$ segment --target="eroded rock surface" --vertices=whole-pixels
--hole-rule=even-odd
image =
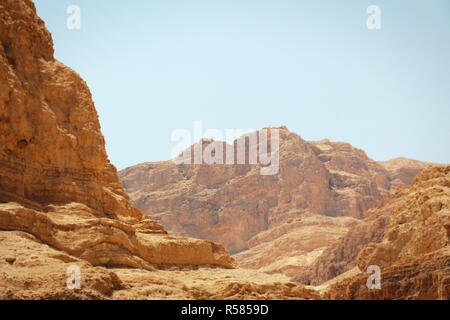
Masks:
[[[381,241],[368,243],[359,253],[356,259],[356,265],[361,273],[337,282],[330,287],[327,292],[327,297],[334,299],[450,299],[450,252],[449,248],[450,236],[450,165],[430,167],[422,171],[415,179],[411,187],[401,196],[393,200],[391,207],[390,222],[385,231]],[[381,290],[369,290],[366,285],[368,274],[364,273],[370,265],[380,266],[381,272]]]
[[[420,169],[429,165],[418,161],[397,161],[380,164],[367,157],[365,152],[346,143],[327,141],[308,142],[285,127],[279,127],[279,174],[265,176],[260,174],[261,165],[249,165],[249,140],[246,147],[246,164],[176,164],[171,161],[140,164],[123,170],[118,174],[133,203],[146,214],[159,221],[171,234],[207,239],[221,243],[233,254],[240,266],[272,272],[282,272],[290,276],[306,271],[327,247],[344,234],[361,219],[367,211],[377,206],[382,198],[389,194],[392,187],[410,182]],[[190,148],[194,150],[198,144],[204,152],[215,141],[203,140]],[[233,145],[236,154],[239,144],[237,139]],[[365,241],[353,250],[357,253]],[[227,158],[225,143],[223,159]],[[411,169],[401,171],[404,165]],[[259,140],[255,149],[259,149]]]
[[[284,128],[280,128],[280,172],[273,176],[261,176],[259,165],[176,165],[170,162],[144,164],[122,171],[123,184],[131,192],[133,201],[152,216],[146,217],[130,203],[105,152],[104,141],[89,90],[83,80],[73,71],[54,59],[51,37],[30,0],[0,0],[0,299],[319,299],[323,297],[337,299],[400,299],[410,298],[449,299],[450,166],[431,167],[419,174],[410,189],[402,189],[371,211],[393,186],[406,183],[416,171],[399,169],[404,161],[381,165],[368,158],[364,152],[344,143],[308,142]],[[284,275],[235,268],[226,248],[211,241],[168,235],[161,224],[151,218],[159,219],[173,233],[223,242],[233,252],[251,249],[235,256],[248,267],[300,276],[307,270],[326,270],[327,261],[337,266],[336,272],[326,271],[326,278],[313,278],[318,282],[339,274],[329,285],[316,290],[291,281]],[[370,292],[365,286],[367,265],[379,265],[382,271],[382,290]],[[81,287],[75,290],[67,288],[67,269],[72,266],[80,267]],[[367,220],[359,221],[368,209]],[[332,249],[325,249],[337,240]]]
[[[285,299],[318,298],[319,294],[279,275],[275,276],[233,268],[233,261],[222,245],[206,240],[169,236],[160,223],[142,215],[140,211],[131,205],[119,181],[115,168],[108,161],[96,112],[87,85],[75,72],[54,59],[51,37],[30,0],[0,0],[0,299],[165,299],[270,298]],[[79,289],[67,288],[68,270],[74,266],[80,268],[81,284]]]
[[[319,285],[348,271],[356,266],[356,259],[361,249],[371,242],[376,243],[382,240],[385,231],[390,221],[390,216],[398,198],[407,195],[408,187],[401,187],[396,189],[388,196],[382,199],[380,205],[376,208],[371,209],[366,212],[366,217],[351,228],[346,234],[330,244],[317,259],[312,264],[301,269],[293,276],[293,280],[309,285]]]
[[[0,4],[0,172],[0,202],[15,201],[40,209],[41,204],[77,202],[84,204],[101,214],[114,213],[126,217],[140,217],[141,213],[131,205],[118,180],[115,167],[109,163],[105,150],[97,114],[88,87],[78,74],[54,59],[51,35],[46,29],[43,21],[36,16],[34,5],[31,1],[22,1],[2,0]]]
[[[349,217],[329,217],[321,215],[310,215],[306,214],[291,223],[286,223],[258,234],[249,241],[251,248],[235,255],[233,257],[238,263],[240,267],[255,269],[269,273],[280,272],[293,277],[313,264],[316,260],[330,244],[344,236],[350,227],[358,223],[357,219]],[[304,284],[309,285],[314,283],[305,281]]]
[[[409,186],[412,182],[415,176],[421,171],[425,168],[431,165],[434,165],[434,163],[423,162],[411,159],[404,158],[400,157],[387,161],[381,162],[377,162],[382,166],[390,173],[391,178],[391,182],[392,188],[405,185]]]
[[[108,162],[97,114],[87,85],[76,73],[53,58],[52,39],[42,20],[36,16],[34,4],[30,1],[1,0],[0,5],[0,200],[0,230],[23,231],[33,235],[39,240],[71,255],[82,258],[96,265],[112,265],[139,266],[150,268],[150,264],[207,264],[231,267],[232,260],[222,245],[206,241],[168,236],[160,224],[142,215],[140,211],[131,205],[118,179],[116,169]]]

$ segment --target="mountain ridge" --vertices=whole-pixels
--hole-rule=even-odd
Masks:
[[[261,269],[270,272],[283,272],[288,275],[298,273],[327,247],[332,242],[347,232],[352,224],[363,218],[366,211],[377,206],[380,200],[389,194],[391,189],[410,182],[418,172],[430,164],[414,161],[408,163],[407,171],[395,167],[390,171],[383,165],[369,158],[364,151],[343,142],[332,142],[328,139],[317,141],[306,141],[283,126],[274,129],[279,129],[279,173],[272,176],[261,176],[259,170],[260,164],[250,165],[246,155],[246,164],[223,165],[215,164],[175,164],[171,160],[153,163],[148,162],[120,171],[119,176],[133,204],[158,221],[173,234],[212,240],[224,244],[242,267]],[[326,227],[328,217],[350,217],[358,220],[341,223],[335,220],[334,227]],[[310,234],[303,244],[292,246],[301,229]],[[262,234],[275,234],[277,228],[290,235],[270,236],[270,241],[262,241]],[[276,260],[292,257],[291,262],[272,268],[268,267]],[[300,219],[311,215],[316,227],[311,227]],[[201,140],[203,151],[213,141]],[[321,241],[313,240],[315,231],[323,235]],[[235,140],[232,145],[237,150],[239,143]],[[245,152],[250,150],[247,142]],[[194,149],[197,143],[189,148]]]
[[[161,224],[144,215],[131,204],[119,181],[116,169],[109,161],[105,149],[105,143],[89,88],[77,73],[53,58],[53,39],[38,15],[32,0],[0,0],[0,293],[0,299],[145,299],[254,298],[303,299],[320,298],[316,292],[289,281],[284,277],[252,272],[256,280],[252,282],[244,270],[236,269],[233,260],[222,245],[211,241],[168,235]],[[199,289],[197,283],[209,279]]]

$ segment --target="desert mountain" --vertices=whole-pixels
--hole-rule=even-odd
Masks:
[[[246,164],[176,164],[172,161],[139,164],[119,172],[119,176],[133,204],[146,214],[159,221],[172,234],[212,240],[223,244],[234,256],[240,266],[270,272],[282,272],[288,275],[294,275],[313,263],[329,245],[342,236],[363,217],[365,212],[377,206],[382,198],[388,195],[393,187],[411,182],[416,174],[429,164],[416,161],[402,160],[380,163],[368,158],[364,151],[342,142],[318,141],[306,141],[285,127],[279,127],[279,172],[274,175],[260,175],[261,164],[248,164],[248,155]],[[203,140],[199,143],[205,151],[215,141]],[[233,145],[235,151],[240,146],[237,139]],[[249,139],[245,147],[248,153]]]
[[[429,167],[421,172],[410,187],[398,192],[377,208],[370,212],[371,219],[361,228],[355,228],[327,251],[323,258],[316,262],[313,275],[318,276],[322,269],[327,276],[329,269],[340,268],[340,272],[350,270],[326,284],[327,298],[342,299],[450,299],[450,165]],[[366,269],[372,265],[379,266],[381,271],[381,290],[368,290],[366,285],[367,277]],[[368,242],[369,241],[355,256],[352,243]],[[387,215],[391,219],[387,225],[383,220]],[[363,235],[367,230],[369,235]]]
[[[38,16],[32,0],[0,0],[0,299],[366,299],[449,299],[450,166],[431,166],[415,176],[426,164],[406,159],[377,163],[349,144],[327,141],[307,142],[284,127],[280,128],[280,164],[278,174],[263,176],[260,165],[176,165],[172,162],[146,163],[120,172],[123,184],[131,194],[131,201],[121,185],[115,167],[108,161],[96,111],[88,87],[78,74],[54,59],[51,36]],[[366,285],[368,265],[381,267],[382,290],[368,290]],[[240,264],[270,272],[282,271],[285,275],[238,268],[224,246],[211,240],[222,242],[232,251]],[[80,288],[67,287],[69,272],[79,268]],[[313,288],[289,281],[289,274],[298,282],[321,285]],[[213,141],[201,141],[201,150],[211,145]],[[412,181],[412,186],[391,190]],[[133,203],[150,215],[145,217]],[[168,235],[163,226],[172,233],[179,236]]]
[[[168,238],[160,224],[143,216],[141,212],[131,205],[118,179],[116,169],[108,161],[96,111],[87,85],[75,72],[54,59],[51,37],[41,20],[35,16],[34,5],[29,1],[2,1],[0,47],[1,60],[0,99],[0,202],[0,228],[4,230],[19,230],[28,232],[54,247],[76,256],[82,256],[96,264],[144,265],[148,262],[170,262],[169,252],[149,252],[147,242],[155,240],[155,248],[161,246],[176,247],[186,240]],[[226,252],[221,246],[206,242],[196,242],[207,254],[198,258],[207,260],[196,262],[223,265],[231,264]],[[222,254],[225,260],[215,259]],[[126,252],[135,253],[135,257]],[[112,254],[107,259],[109,250]]]
[[[411,159],[403,158],[396,158],[388,161],[377,162],[382,166],[390,173],[391,181],[391,187],[394,188],[400,186],[409,186],[412,182],[414,177],[424,168],[434,164],[427,162],[423,162]]]
[[[159,223],[145,216],[131,204],[119,181],[115,167],[108,161],[97,115],[88,87],[78,74],[53,58],[52,39],[43,22],[36,14],[35,5],[29,0],[0,0],[0,299],[130,298],[304,298],[318,297],[313,292],[282,277],[253,273],[255,281],[249,282],[244,270],[233,269],[233,262],[223,245],[205,240],[169,236]],[[74,265],[81,269],[81,288],[72,290],[66,287],[67,270]]]
[[[351,228],[346,234],[330,244],[314,262],[296,273],[292,280],[311,285],[320,285],[352,269],[356,266],[356,260],[359,253],[364,247],[370,243],[378,243],[382,241],[386,229],[390,222],[390,218],[394,208],[398,205],[398,199],[407,196],[409,189],[408,187],[400,187],[393,190],[390,195],[382,199],[378,207],[368,210],[365,218]]]

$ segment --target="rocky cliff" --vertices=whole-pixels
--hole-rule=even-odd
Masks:
[[[390,222],[385,228],[383,237],[379,240],[368,243],[359,252],[355,261],[359,273],[336,282],[329,287],[325,297],[335,299],[450,299],[450,166],[431,166],[423,171],[415,178],[411,187],[394,199],[390,200],[389,209],[382,205],[378,210],[382,216],[387,208],[390,212]],[[367,289],[366,282],[369,275],[365,272],[370,265],[380,266],[381,272],[381,289]],[[340,248],[335,248],[334,252],[345,251],[345,241],[339,243]],[[347,239],[351,239],[351,235],[346,235]]]
[[[409,186],[412,182],[415,176],[427,166],[433,165],[433,163],[419,161],[400,157],[388,161],[378,162],[381,166],[385,168],[390,174],[391,180],[391,184],[392,188],[405,185]]]
[[[280,276],[269,277],[265,274],[251,272],[255,279],[252,283],[245,271],[233,268],[233,261],[222,245],[205,240],[169,236],[159,223],[145,216],[131,204],[118,179],[116,169],[108,161],[96,111],[87,85],[74,71],[54,59],[51,37],[30,0],[0,0],[0,299],[90,299],[121,298],[183,299],[192,298],[318,298],[318,294]],[[80,269],[81,287],[73,290],[67,287],[68,271],[75,266]]]
[[[171,161],[139,164],[119,172],[119,176],[133,203],[146,214],[161,222],[168,231],[173,234],[212,240],[223,244],[234,256],[240,266],[294,275],[309,267],[328,245],[342,236],[363,217],[366,211],[377,206],[381,198],[389,194],[392,186],[406,183],[428,164],[419,162],[409,163],[409,169],[393,176],[393,172],[402,165],[383,165],[372,160],[361,150],[346,143],[325,141],[309,142],[282,126],[279,130],[279,174],[265,176],[260,174],[260,164],[249,164],[248,155],[246,164],[221,165],[215,164],[176,164]],[[206,149],[214,141],[202,140],[202,150]],[[236,149],[239,145],[237,139],[232,146]]]
[[[0,229],[25,231],[34,235],[45,243],[70,254],[83,257],[94,264],[141,265],[148,263],[206,263],[230,266],[230,259],[222,246],[208,242],[190,241],[168,237],[160,224],[142,216],[141,212],[131,205],[118,179],[116,169],[108,161],[96,111],[87,85],[76,73],[53,58],[52,40],[42,21],[36,15],[34,5],[31,1],[2,1],[0,20],[0,75],[0,203]],[[181,256],[176,252],[183,247],[193,250],[196,246],[206,254],[195,257],[194,253]],[[174,249],[171,259],[169,249],[163,251],[162,247]],[[148,245],[153,242],[153,248]]]
[[[390,195],[382,199],[380,205],[376,208],[371,209],[366,212],[365,218],[349,229],[347,233],[329,245],[317,259],[311,264],[299,270],[293,277],[293,281],[297,281],[309,285],[319,285],[340,275],[352,269],[356,266],[356,259],[360,251],[369,243],[377,243],[382,240],[385,231],[390,221],[390,216],[394,207],[396,206],[398,198],[408,195],[408,187],[401,187],[392,191]]]
[[[76,202],[84,204],[95,211],[99,215],[114,213],[126,217],[140,217],[140,212],[131,205],[118,180],[115,167],[109,163],[104,146],[104,140],[89,89],[79,75],[53,58],[52,39],[42,20],[35,15],[34,5],[29,1],[5,1],[1,1],[0,41],[0,202],[15,201],[39,209],[49,203],[63,203]]]

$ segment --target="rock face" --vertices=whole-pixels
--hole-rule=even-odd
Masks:
[[[366,217],[354,226],[343,236],[336,241],[330,244],[317,259],[314,263],[300,270],[293,276],[293,281],[297,281],[309,285],[319,285],[348,271],[355,267],[357,256],[362,248],[369,243],[376,243],[381,241],[384,235],[385,230],[390,222],[390,216],[394,207],[397,203],[397,199],[407,195],[408,187],[401,187],[396,189],[387,197],[382,199],[380,205],[376,208],[371,209],[366,212]]]
[[[123,289],[123,284],[115,273],[102,267],[95,267],[83,260],[54,249],[44,244],[35,237],[28,233],[17,231],[6,232],[2,231],[0,235],[0,299],[101,299],[112,295],[113,291]],[[81,290],[68,290],[66,285],[68,268],[74,265],[78,266],[82,272]]]
[[[250,165],[248,155],[246,164],[223,165],[217,164],[176,164],[172,161],[139,164],[119,172],[119,176],[133,203],[146,214],[159,221],[171,234],[207,239],[221,243],[233,254],[240,266],[293,275],[302,272],[313,263],[326,247],[342,236],[363,217],[366,211],[377,206],[380,200],[389,193],[394,181],[396,186],[413,179],[414,175],[427,164],[419,162],[407,165],[415,170],[402,171],[401,163],[382,165],[368,158],[364,151],[357,149],[346,143],[332,142],[326,139],[318,142],[309,142],[282,126],[279,130],[279,174],[265,176],[260,174],[261,165]],[[202,151],[217,141],[201,140]],[[236,140],[233,145],[236,151],[239,144]]]
[[[142,215],[140,211],[131,205],[118,179],[116,169],[108,161],[96,111],[87,85],[76,73],[53,58],[52,40],[42,21],[36,16],[34,4],[30,1],[1,0],[0,6],[0,203],[0,230],[18,230],[32,234],[39,240],[71,255],[82,258],[96,265],[117,265],[150,267],[150,264],[209,264],[231,267],[231,259],[222,246],[208,241],[169,237],[160,224]]]
[[[142,268],[153,270],[153,265],[170,264],[184,264],[217,265],[227,267],[232,267],[232,261],[223,246],[209,241],[168,236],[159,224],[145,217],[134,225],[117,219],[96,217],[94,212],[82,204],[74,203],[63,206],[48,205],[45,212],[27,208],[15,203],[0,204],[0,205],[0,230],[20,230],[34,235],[41,241],[57,249],[90,262],[94,265],[113,266],[124,266]]]
[[[330,287],[326,297],[334,299],[450,299],[450,250],[449,245],[450,239],[450,166],[446,166],[433,166],[422,171],[415,179],[411,187],[402,195],[393,200],[391,204],[390,222],[385,231],[381,241],[372,242],[363,247],[356,259],[356,265],[361,272],[365,272],[370,265],[378,265],[381,270],[381,290],[369,290],[366,286],[367,274],[362,273],[338,282]],[[381,205],[380,210],[385,209]]]
[[[176,165],[171,162],[140,165],[122,172],[123,183],[132,194],[134,202],[177,234],[209,239],[205,240],[168,235],[161,224],[134,208],[119,182],[116,170],[108,161],[96,112],[87,86],[76,73],[54,59],[51,38],[30,0],[0,0],[0,299],[315,299],[414,298],[449,299],[450,166],[431,167],[419,174],[410,188],[396,191],[376,209],[367,211],[366,220],[358,222],[369,208],[374,208],[391,187],[408,181],[415,170],[400,170],[404,160],[381,165],[369,159],[363,152],[344,143],[308,142],[280,127],[280,166],[278,175],[262,176],[259,165]],[[315,289],[291,282],[287,276],[237,268],[224,247],[209,240],[221,241],[234,252],[251,249],[236,256],[243,265],[271,272],[279,271],[318,283],[355,266],[347,277],[339,277],[320,294]],[[380,265],[382,272],[382,290],[370,291],[365,287],[367,265]],[[81,270],[81,288],[67,289],[68,271],[74,265]],[[201,148],[206,148],[213,142],[202,141]],[[336,266],[335,270],[325,269],[329,262]],[[317,275],[325,270],[324,279]]]
[[[171,161],[155,163],[145,163],[122,170],[119,174],[123,184],[133,203],[145,213],[160,221],[168,231],[177,234],[209,239],[222,243],[232,252],[238,252],[249,248],[249,240],[260,232],[298,218],[304,213],[309,213],[330,216],[348,216],[360,218],[365,210],[374,206],[381,197],[389,192],[389,173],[366,156],[364,152],[343,143],[332,143],[325,141],[314,143],[307,142],[284,128],[280,128],[280,163],[279,174],[264,176],[260,174],[260,165],[177,165]]]
[[[252,270],[215,268],[205,266],[183,265],[169,265],[150,271],[143,268],[119,268],[112,266],[108,268],[95,266],[83,259],[78,258],[44,244],[38,239],[28,233],[17,231],[0,232],[0,299],[320,299],[320,295],[312,289],[308,289],[298,284],[289,282],[287,278],[280,275],[270,275]],[[75,266],[80,267],[80,289],[74,290],[67,289],[66,285],[68,277],[67,272],[68,268]]]
[[[359,220],[349,217],[330,217],[319,215],[314,215],[304,214],[299,219],[289,223],[283,224],[277,227],[261,232],[249,240],[250,249],[237,254],[233,256],[241,267],[255,269],[269,273],[280,272],[290,276],[302,272],[310,266],[322,253],[330,244],[344,236],[350,227],[357,224]],[[303,284],[310,285],[306,280]]]
[[[406,197],[400,198],[391,216],[391,222],[381,242],[377,244],[368,245],[359,253],[357,264],[360,269],[366,269],[368,265],[375,264],[383,266],[399,260],[422,256],[447,247],[449,243],[450,213],[450,166],[434,166],[421,172],[415,179]]]
[[[28,233],[17,231],[6,232],[2,231],[0,235],[0,299],[321,299],[316,291],[288,281],[286,277],[279,275],[270,275],[252,270],[215,268],[206,266],[190,265],[165,265],[153,270],[142,268],[126,268],[112,265],[107,268],[93,265],[85,260],[55,249],[43,243],[37,238]],[[74,266],[80,267],[80,290],[67,290],[68,268]]]
[[[88,87],[78,74],[54,59],[51,35],[46,29],[42,20],[35,15],[34,4],[30,1],[5,1],[1,1],[0,35],[0,201],[16,201],[37,208],[48,203],[61,203],[76,202],[84,204],[101,214],[112,213],[132,217],[139,217],[141,213],[132,206],[117,179],[116,169],[108,161],[97,115]]]
[[[391,184],[393,188],[400,186],[407,185],[409,186],[412,182],[415,176],[426,167],[432,165],[432,163],[423,162],[411,159],[403,158],[396,158],[391,160],[382,162],[377,162],[381,165],[390,173],[391,179]]]
[[[108,161],[97,116],[87,85],[76,73],[53,58],[52,40],[42,21],[36,15],[34,4],[29,0],[0,0],[0,299],[114,299],[119,298],[158,299],[273,298],[279,299],[320,298],[315,291],[291,282],[285,277],[252,272],[233,268],[233,261],[222,245],[204,240],[169,236],[159,223],[145,216],[131,205],[118,179],[116,169]],[[80,269],[80,289],[67,288],[68,270],[75,266]]]

